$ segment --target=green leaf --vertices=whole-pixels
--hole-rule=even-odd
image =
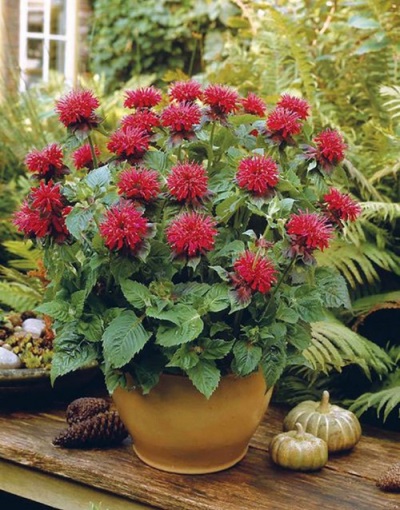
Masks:
[[[351,303],[346,282],[346,280],[337,272],[328,268],[318,268],[315,275],[317,286],[324,305],[329,308],[338,308],[343,305],[347,309],[351,309]]]
[[[266,352],[263,356],[261,362],[262,369],[265,377],[268,388],[271,388],[278,381],[282,374],[286,366],[287,358],[285,347],[283,343],[277,343],[271,346],[269,346]]]
[[[189,342],[197,338],[203,330],[204,324],[197,310],[187,305],[177,305],[171,310],[159,314],[159,318],[175,323],[173,326],[161,325],[158,329],[156,339],[157,337],[156,343],[163,346],[168,347],[178,345]]]
[[[231,350],[234,343],[234,341],[227,341],[219,339],[211,339],[207,338],[201,342],[201,346],[204,350],[201,354],[201,359],[208,359],[212,360],[224,358]]]
[[[67,215],[65,222],[67,228],[71,235],[77,239],[81,239],[82,233],[86,230],[93,219],[93,211],[89,209],[84,209],[77,206]]]
[[[102,365],[102,370],[104,374],[106,386],[109,394],[112,395],[115,390],[119,387],[126,388],[126,379],[124,374],[120,371],[114,369],[110,367],[105,368],[105,365]]]
[[[321,320],[324,316],[324,310],[322,306],[322,302],[316,290],[310,286],[305,285],[298,287],[295,291],[295,296],[292,301],[292,305],[299,314],[301,319],[306,322],[313,322]]]
[[[245,341],[240,340],[234,344],[233,351],[234,359],[232,363],[232,369],[237,375],[243,376],[247,375],[256,370],[260,362],[262,355],[262,351],[261,347],[252,344]]]
[[[185,344],[176,350],[171,359],[167,365],[167,367],[176,367],[180,368],[185,371],[186,371],[196,366],[200,359],[198,354],[194,351],[192,346]]]
[[[162,175],[167,167],[168,160],[165,153],[160,151],[148,151],[144,158],[144,162],[147,168],[159,171]]]
[[[227,285],[220,283],[222,284],[217,284],[211,287],[210,291],[206,295],[204,299],[204,309],[211,312],[217,312],[221,311],[225,309],[229,306],[230,302],[228,294],[229,289]]]
[[[310,328],[300,324],[296,324],[288,327],[287,341],[297,349],[300,351],[302,351],[310,346],[311,340],[311,333]]]
[[[244,198],[240,196],[236,195],[231,195],[219,204],[217,205],[216,209],[216,213],[220,222],[223,223],[227,222],[231,216],[235,213],[242,204],[244,202]]]
[[[291,307],[287,306],[284,302],[280,302],[276,313],[276,318],[283,321],[291,324],[295,324],[298,322],[299,318],[299,313]]]
[[[227,282],[230,281],[229,274],[223,267],[219,266],[210,266],[210,269],[213,269],[219,275],[222,280]]]
[[[111,272],[117,282],[121,282],[121,281],[130,277],[134,272],[136,268],[134,261],[128,258],[121,257],[117,257],[112,260],[111,265]]]
[[[70,311],[70,307],[68,303],[64,301],[52,301],[50,302],[44,303],[35,308],[35,312],[36,311],[43,314],[48,315],[54,319],[58,320],[62,322],[66,321],[71,315]]]
[[[146,307],[151,305],[151,299],[152,295],[148,288],[144,285],[138,282],[130,280],[125,279],[120,282],[122,292],[129,303],[134,307],[138,309],[142,309]]]
[[[74,292],[71,296],[71,303],[74,309],[74,314],[76,318],[79,318],[82,314],[87,294],[85,290],[81,290]]]
[[[56,351],[53,356],[50,374],[51,384],[53,385],[56,378],[83,367],[93,362],[97,359],[98,355],[97,349],[94,346],[94,344],[83,344],[76,345],[74,349],[65,350],[61,349]]]
[[[104,332],[102,339],[104,350],[104,357],[108,364],[113,368],[120,368],[127,364],[144,346],[151,336],[144,328],[140,319],[136,316],[134,311],[125,311],[111,322]]]
[[[107,165],[106,165],[93,170],[85,177],[84,181],[91,189],[95,190],[96,188],[100,188],[106,186],[110,183],[111,178],[111,174],[109,169]]]
[[[102,336],[104,331],[104,325],[103,321],[101,317],[96,315],[84,315],[84,319],[80,320],[77,326],[77,332],[81,335],[87,340],[91,342],[96,342],[101,341]]]
[[[221,375],[219,369],[216,367],[215,362],[208,360],[200,360],[198,364],[190,369],[186,371],[190,379],[195,387],[208,399],[217,388],[220,380]]]
[[[373,29],[379,29],[381,24],[377,21],[371,18],[366,17],[361,15],[355,15],[350,17],[348,22],[350,26],[355,28],[362,29],[370,30]]]

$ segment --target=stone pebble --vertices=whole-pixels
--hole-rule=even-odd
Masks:
[[[0,369],[14,369],[22,367],[22,363],[18,356],[14,353],[3,347],[0,347]]]
[[[23,321],[22,326],[23,331],[27,332],[28,333],[40,336],[44,332],[45,328],[45,323],[43,320],[39,319],[30,318]]]

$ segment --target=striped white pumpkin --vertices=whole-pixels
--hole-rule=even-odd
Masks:
[[[300,423],[306,432],[310,433],[322,439],[327,443],[329,452],[333,452],[351,449],[355,446],[360,439],[362,433],[360,424],[358,419],[354,413],[338,406],[329,403],[329,395],[328,391],[324,391],[322,397],[321,402],[309,401],[304,401],[291,410],[285,418],[283,424],[283,429],[286,431],[296,429],[296,423]]]

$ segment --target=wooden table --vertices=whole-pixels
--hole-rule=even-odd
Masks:
[[[400,434],[366,427],[360,443],[349,453],[331,456],[326,467],[316,473],[302,473],[287,471],[271,464],[267,447],[272,436],[280,432],[284,410],[271,407],[253,439],[247,457],[236,466],[224,472],[209,475],[189,476],[165,473],[146,466],[134,456],[129,439],[120,447],[90,450],[69,450],[53,447],[51,441],[65,425],[63,408],[44,411],[0,411],[0,489],[63,510],[90,510],[90,502],[101,503],[102,510],[134,510],[154,508],[169,510],[333,510],[370,510],[377,509],[400,510],[400,494],[382,492],[375,485],[376,478],[391,464],[400,461]]]

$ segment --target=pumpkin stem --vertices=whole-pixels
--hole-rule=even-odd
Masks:
[[[301,423],[297,422],[296,422],[295,426],[297,430],[297,432],[296,436],[301,439],[304,435],[304,429]]]
[[[323,414],[324,413],[329,413],[330,409],[329,398],[329,392],[325,390],[322,395],[321,401],[317,409],[317,411]]]

